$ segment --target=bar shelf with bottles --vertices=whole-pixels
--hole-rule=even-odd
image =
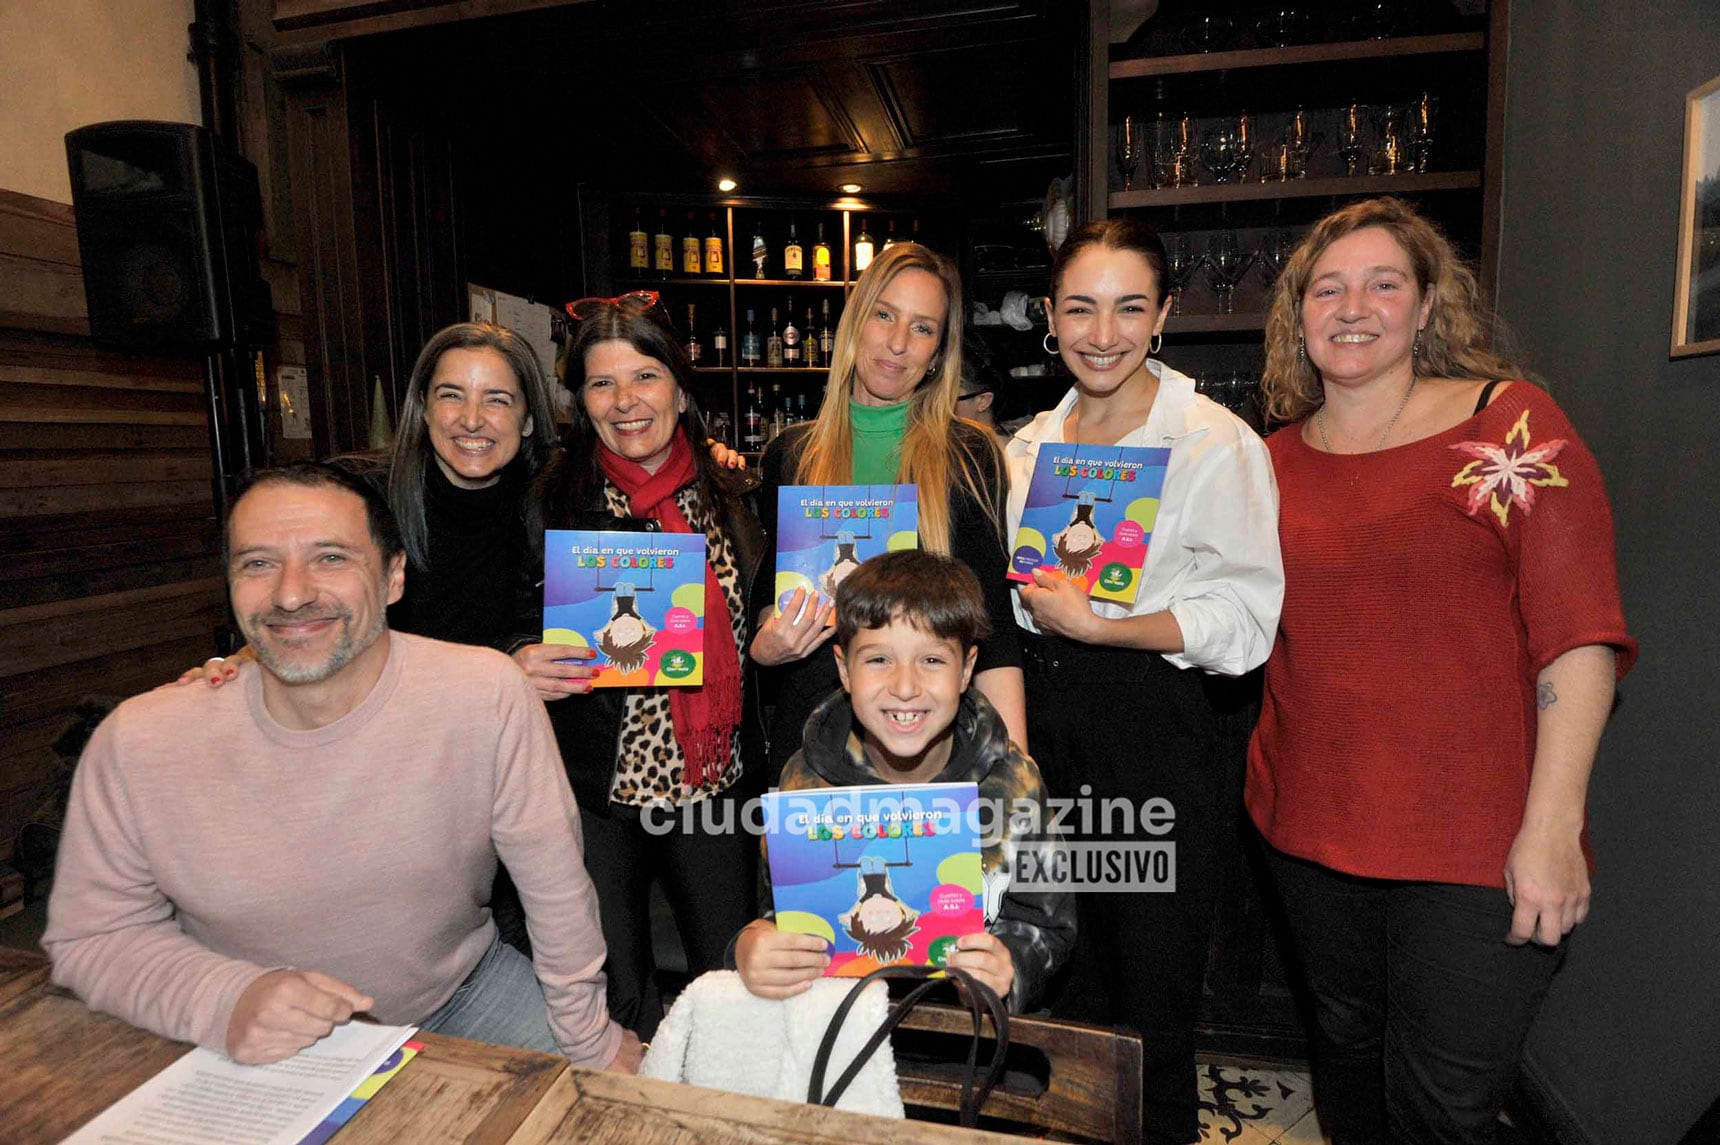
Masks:
[[[820,402],[835,329],[855,279],[887,241],[919,237],[922,212],[874,206],[849,198],[835,202],[729,199],[714,201],[642,194],[618,198],[614,205],[613,290],[652,290],[684,339],[698,378],[697,398],[721,437],[744,452],[756,453],[769,438],[769,427],[793,424],[803,408],[815,417]],[[759,417],[767,431],[748,441],[749,399],[757,399]],[[770,377],[783,392],[780,422],[772,405]]]

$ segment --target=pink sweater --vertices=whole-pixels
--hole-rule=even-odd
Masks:
[[[371,694],[350,714],[319,730],[289,730],[267,715],[257,668],[224,689],[170,688],[129,699],[96,729],[76,773],[44,940],[56,980],[93,1006],[168,1037],[221,1049],[237,997],[263,972],[288,966],[327,973],[373,996],[378,1020],[411,1025],[436,1011],[474,968],[496,934],[487,905],[498,853],[510,869],[525,905],[536,967],[558,1043],[573,1063],[600,1066],[610,1062],[622,1036],[606,1010],[603,942],[595,895],[583,865],[578,815],[544,708],[515,666],[499,652],[393,633],[389,659]]]

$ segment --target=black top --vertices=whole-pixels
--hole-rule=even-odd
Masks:
[[[505,467],[495,485],[473,491],[454,486],[436,463],[425,465],[425,503],[429,566],[409,565],[403,598],[388,610],[391,628],[446,641],[508,650],[514,637],[516,598],[530,561],[522,503],[529,486],[521,463],[517,460]]]
[[[975,673],[1023,664],[1009,585],[1005,576],[1008,564],[1004,541],[986,508],[956,482],[950,490],[951,556],[973,570],[982,587],[992,634],[980,642]],[[828,642],[803,660],[775,667],[754,666],[760,701],[775,708],[768,721],[768,782],[775,786],[783,766],[799,747],[806,719],[841,682]],[[765,559],[774,563],[778,488],[796,483],[798,464],[810,427],[809,423],[784,430],[765,450],[760,466],[759,516],[769,542]],[[1003,522],[1007,484],[998,450],[981,430],[962,422],[953,422],[950,446],[965,451],[978,462],[982,487],[988,493],[996,521]],[[770,568],[754,576],[748,618],[755,623],[765,609],[772,608],[775,578]]]

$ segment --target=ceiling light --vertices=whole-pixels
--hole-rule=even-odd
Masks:
[[[732,178],[728,177],[724,177],[718,180],[718,186],[719,190],[725,193],[731,192],[735,190],[737,186],[736,181]]]
[[[843,193],[851,195],[860,193],[863,189],[862,185],[858,183],[851,182],[840,185],[840,189]]]

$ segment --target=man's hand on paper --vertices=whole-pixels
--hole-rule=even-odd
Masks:
[[[637,1074],[643,1059],[644,1047],[636,1033],[624,1028],[622,1032],[622,1039],[615,1055],[604,1069],[611,1072]]]
[[[232,1059],[243,1064],[265,1064],[289,1058],[374,1004],[373,999],[344,982],[313,971],[279,970],[262,975],[243,992],[235,1006],[227,1029],[226,1050]]]

